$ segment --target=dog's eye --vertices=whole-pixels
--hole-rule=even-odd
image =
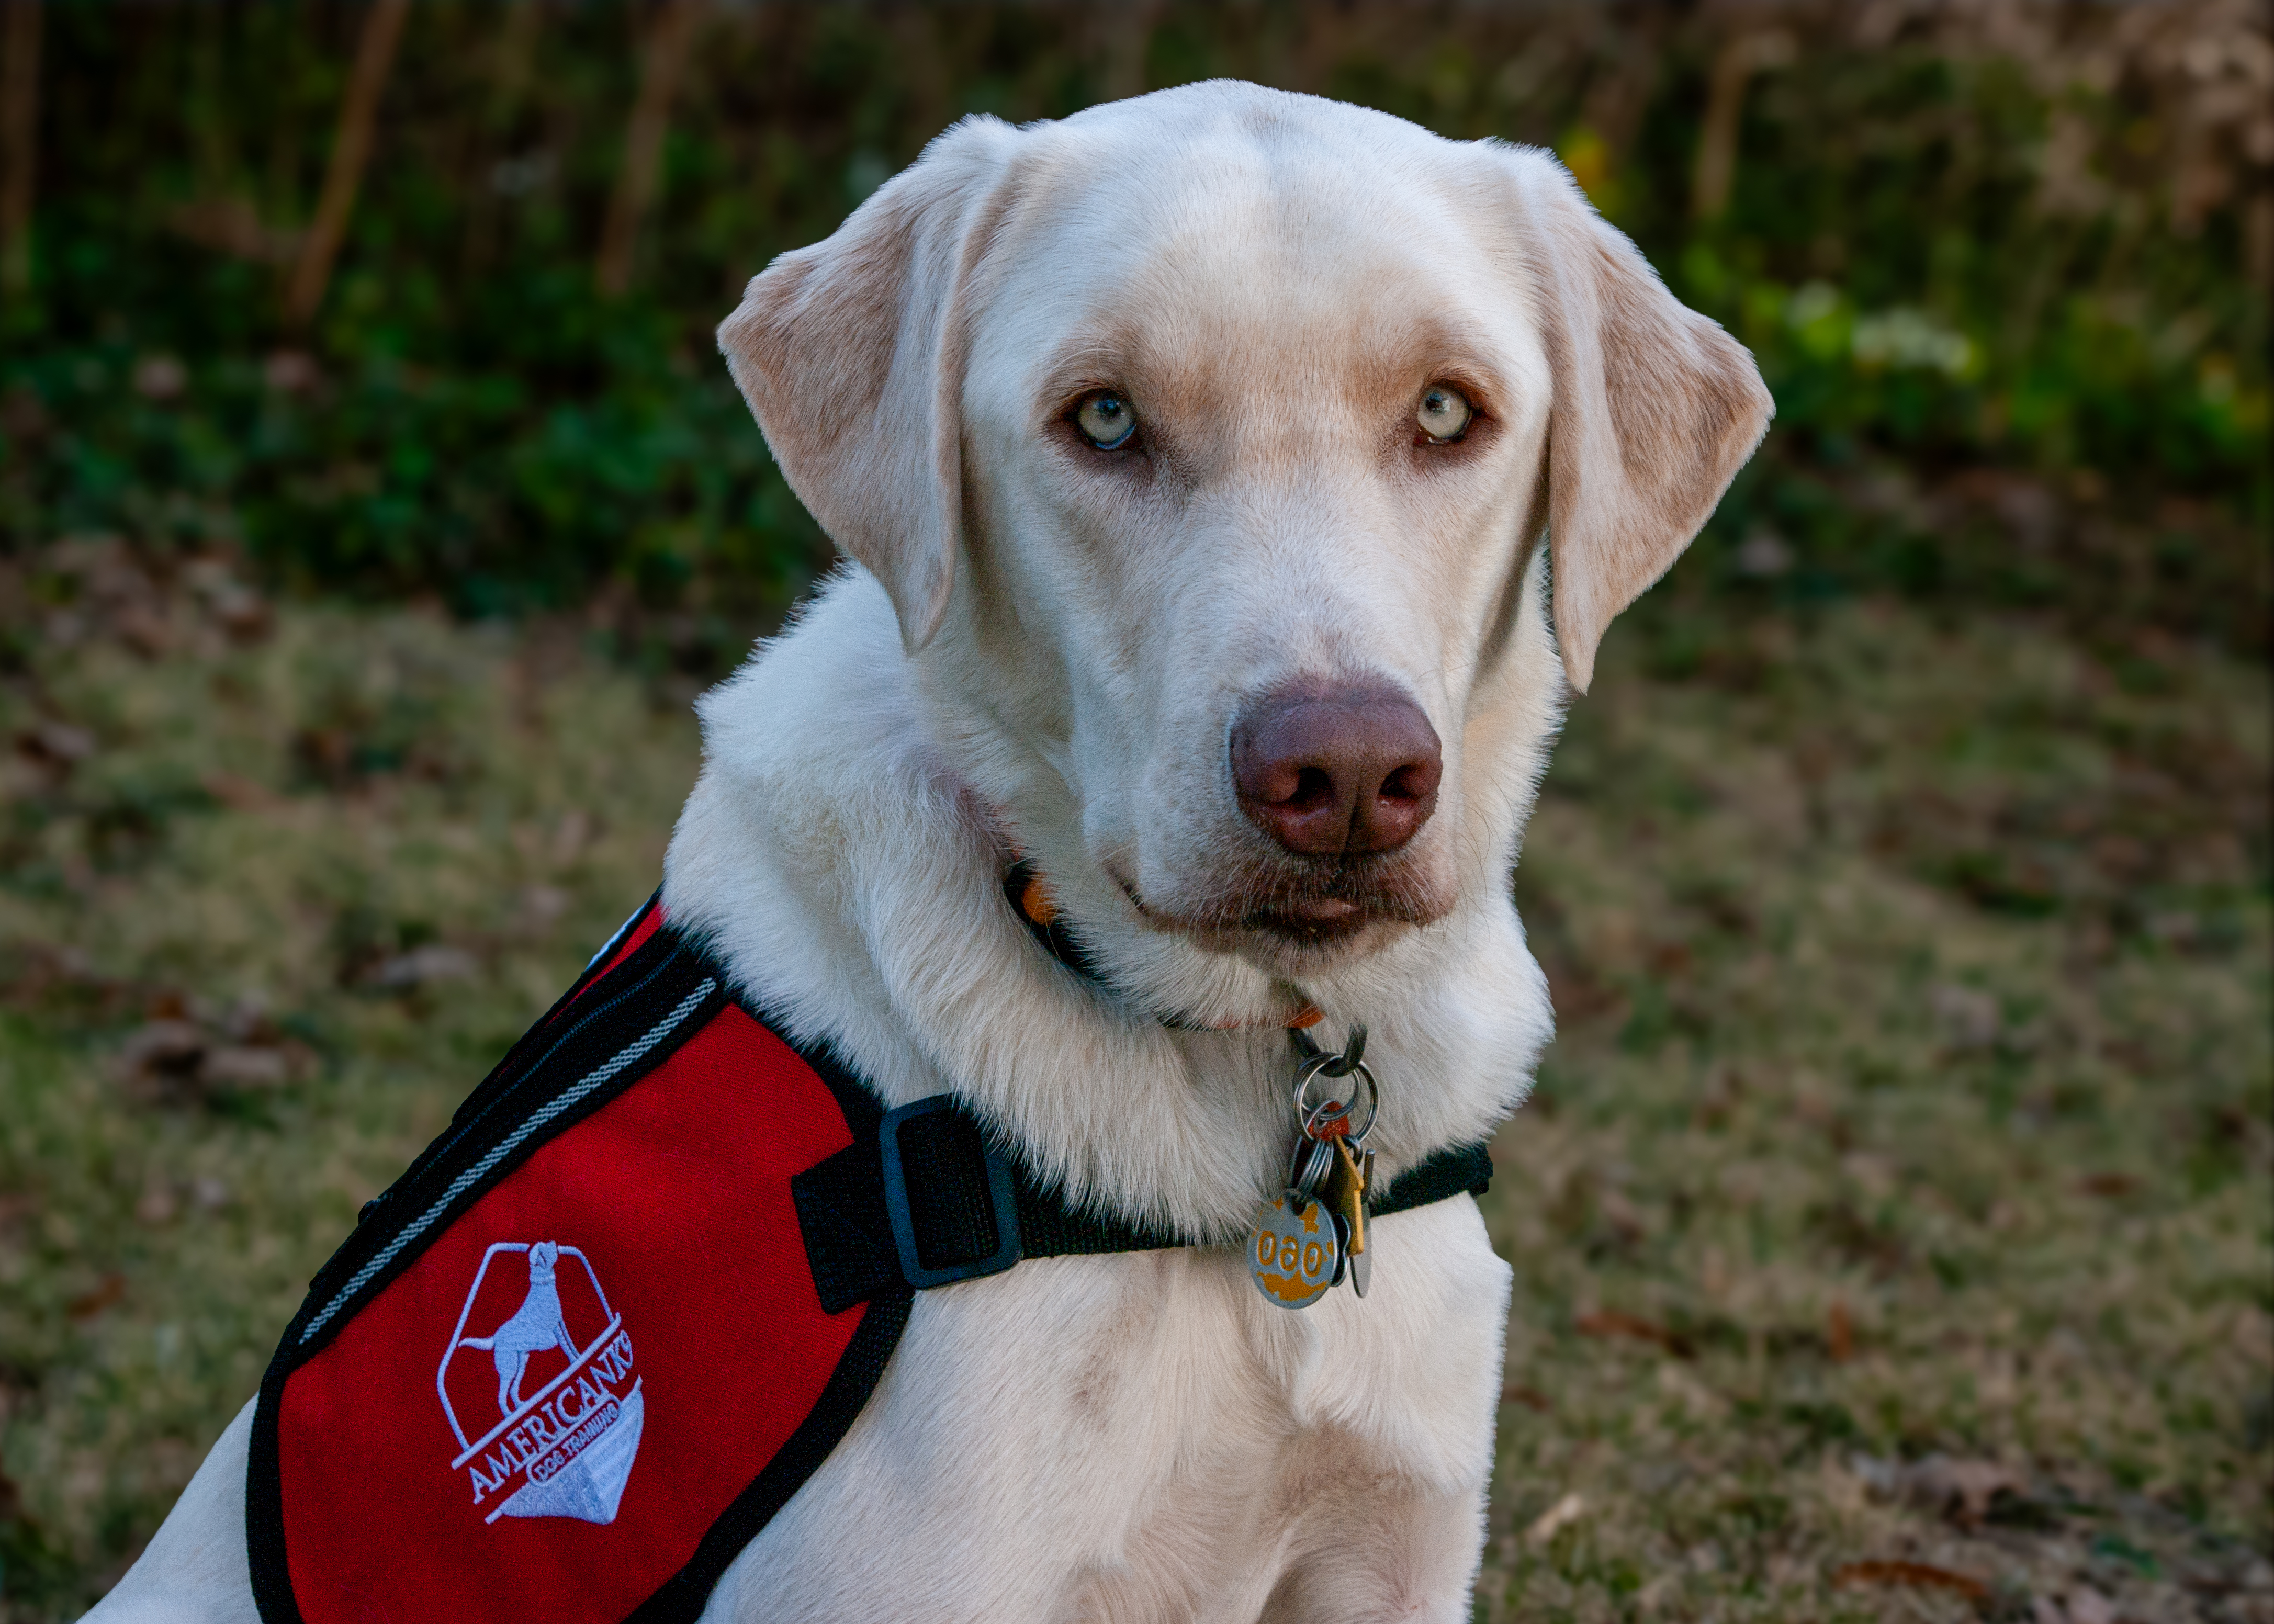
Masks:
[[[1443,443],[1457,440],[1466,430],[1475,412],[1472,405],[1460,392],[1447,384],[1434,384],[1424,391],[1417,410],[1416,423],[1424,436],[1432,442]]]
[[[1083,435],[1095,446],[1102,449],[1116,449],[1129,440],[1136,425],[1133,411],[1123,398],[1111,391],[1101,391],[1083,398],[1075,413],[1075,424]]]

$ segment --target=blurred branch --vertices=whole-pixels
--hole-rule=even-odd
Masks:
[[[1781,29],[1743,31],[1728,39],[1716,56],[1710,76],[1707,106],[1702,119],[1692,188],[1693,215],[1702,222],[1719,217],[1727,207],[1734,182],[1744,98],[1751,78],[1758,71],[1788,64],[1796,57],[1796,45],[1791,34]]]
[[[1161,9],[1160,0],[1128,0],[1127,4],[1101,9],[1103,45],[1102,100],[1113,101],[1143,94],[1147,89],[1147,52]]]
[[[1675,23],[1669,8],[1645,7],[1612,35],[1608,44],[1609,60],[1603,69],[1590,75],[1583,107],[1583,117],[1617,156],[1625,157],[1634,143],[1665,66],[1667,40]]]
[[[301,256],[306,237],[304,232],[274,227],[264,222],[252,200],[239,197],[192,199],[174,208],[166,218],[169,229],[187,240],[239,259],[283,267],[293,267]]]
[[[0,71],[0,142],[4,142],[4,172],[0,172],[0,289],[13,296],[26,292],[31,282],[31,228],[35,194],[41,13],[40,0],[5,0],[5,62]]]
[[[476,140],[477,161],[465,182],[469,187],[463,263],[468,274],[477,274],[487,265],[494,243],[497,212],[495,166],[503,154],[526,98],[540,18],[538,0],[508,0],[492,62],[493,71],[491,103]]]
[[[1126,0],[1111,7],[1025,0],[490,0],[419,8],[381,86],[368,70],[357,96],[364,133],[340,131],[356,36],[376,0],[319,6],[50,4],[39,61],[35,302],[4,300],[8,383],[55,377],[69,385],[34,414],[33,393],[0,389],[10,451],[71,412],[71,440],[0,470],[0,533],[245,534],[276,568],[325,589],[440,590],[468,610],[569,601],[613,579],[652,604],[709,605],[775,593],[828,557],[728,381],[674,341],[715,319],[752,267],[832,230],[897,160],[968,108],[1020,120],[1065,116],[1099,93],[1222,72],[1397,110],[1457,139],[1494,137],[1556,147],[1600,204],[1681,289],[1759,356],[1780,403],[1780,432],[1721,515],[1713,545],[1743,591],[2012,590],[2015,603],[2083,605],[2096,622],[2216,628],[2203,635],[2262,649],[2270,512],[2268,266],[2274,261],[2274,41],[2263,0],[1703,0],[1686,8],[1351,1],[1296,8]],[[323,373],[277,329],[326,169],[327,143],[339,159],[334,197],[365,166],[351,218],[328,209],[331,256],[353,226],[357,299],[311,299],[334,369]],[[2027,547],[1984,550],[1971,519],[1945,523],[1956,470],[2039,488]],[[150,360],[133,388],[79,389],[77,361]],[[621,304],[602,289],[629,288],[658,319],[627,343]],[[297,408],[282,439],[257,414],[272,398]],[[153,416],[137,402],[194,397],[201,410]],[[240,364],[277,340],[257,391]]]
[[[495,57],[490,121],[494,130],[504,131],[517,115],[529,86],[540,16],[538,0],[508,0]]]
[[[287,328],[303,328],[321,305],[369,156],[377,109],[390,71],[410,0],[375,0],[364,23],[316,214],[307,233],[286,293],[283,313]]]
[[[664,139],[689,49],[706,0],[666,0],[644,46],[640,86],[628,128],[623,160],[611,199],[596,268],[596,282],[603,295],[620,297],[629,286],[639,227],[651,202],[659,176]]]

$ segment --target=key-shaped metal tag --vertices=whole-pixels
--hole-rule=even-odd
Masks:
[[[1333,1215],[1327,1207],[1291,1188],[1276,1199],[1261,1204],[1250,1240],[1248,1258],[1253,1281],[1268,1300],[1285,1309],[1304,1309],[1325,1294],[1334,1281],[1342,1258]]]
[[[1374,1159],[1362,1147],[1379,1109],[1379,1088],[1365,1063],[1366,1027],[1354,1024],[1342,1052],[1322,1050],[1302,1029],[1289,1032],[1299,1059],[1291,1100],[1299,1131],[1283,1195],[1261,1206],[1250,1241],[1250,1271],[1260,1291],[1279,1306],[1306,1308],[1348,1274],[1362,1297],[1370,1274],[1370,1259],[1365,1254],[1365,1198]]]
[[[1372,1177],[1374,1153],[1370,1151],[1352,1152],[1344,1138],[1333,1140],[1334,1164],[1328,1173],[1321,1198],[1337,1217],[1338,1232],[1344,1237],[1350,1280],[1356,1295],[1364,1297],[1370,1280],[1371,1254],[1367,1247],[1366,1227],[1366,1199]]]

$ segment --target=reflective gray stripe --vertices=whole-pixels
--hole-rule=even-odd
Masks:
[[[343,1289],[312,1319],[298,1339],[305,1345],[409,1244],[435,1222],[443,1212],[535,1132],[648,1054],[716,989],[716,978],[706,977],[654,1027],[532,1114],[476,1163],[455,1178],[442,1195],[360,1267]]]
[[[623,941],[647,909],[647,905],[644,904],[626,919],[617,930],[589,960],[585,967],[587,973],[599,965]]]

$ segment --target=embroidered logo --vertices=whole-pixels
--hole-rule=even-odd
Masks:
[[[614,1520],[640,1443],[644,1401],[630,1336],[608,1304],[597,1274],[581,1250],[548,1241],[493,1243],[484,1255],[437,1372],[437,1395],[460,1447],[450,1470],[463,1474],[472,1504],[486,1518],[558,1516],[605,1524]]]

